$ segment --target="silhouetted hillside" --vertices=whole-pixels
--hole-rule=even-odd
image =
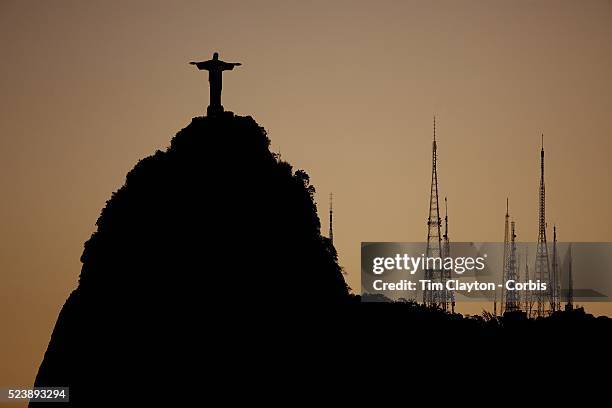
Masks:
[[[277,399],[290,407],[305,394],[324,392],[327,383],[335,394],[353,392],[336,384],[345,372],[368,374],[369,367],[377,374],[393,369],[400,371],[400,378],[416,399],[419,379],[427,386],[455,379],[458,358],[470,359],[467,369],[480,369],[486,373],[522,352],[533,352],[537,357],[516,364],[517,371],[549,359],[573,359],[572,353],[595,349],[610,340],[611,320],[587,315],[581,311],[555,314],[547,319],[529,320],[520,315],[465,317],[407,302],[386,303],[384,298],[368,298],[379,302],[361,303],[361,296],[349,295],[330,241],[320,235],[320,224],[312,196],[314,191],[305,172],[295,171],[270,152],[266,132],[251,118],[227,114],[213,118],[196,118],[172,140],[171,147],[139,162],[127,177],[126,182],[107,203],[97,223],[98,229],[85,244],[79,286],[64,303],[34,385],[39,386],[69,386],[71,403],[57,406],[149,406],[234,405],[238,400],[252,405]],[[294,390],[290,400],[282,398],[287,386]],[[479,387],[481,376],[468,377]]]
[[[36,380],[37,385],[70,385],[72,401],[90,400],[98,387],[111,381],[122,386],[180,379],[194,363],[197,368],[211,355],[209,344],[226,336],[224,324],[242,330],[234,313],[262,330],[282,324],[283,316],[316,305],[320,307],[347,302],[348,292],[332,244],[320,234],[320,223],[313,198],[314,189],[304,171],[296,171],[269,151],[269,140],[264,129],[250,117],[241,117],[226,113],[220,117],[197,117],[173,138],[170,147],[140,161],[127,176],[125,184],[108,201],[97,222],[97,230],[86,243],[81,259],[83,264],[78,288],[70,295],[61,312]],[[252,334],[241,333],[245,343]]]

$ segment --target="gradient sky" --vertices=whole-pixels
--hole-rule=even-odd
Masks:
[[[548,225],[557,224],[560,241],[612,241],[611,197],[612,151],[612,1],[584,1],[242,1],[0,1],[0,191],[0,322],[4,330],[0,340],[0,386],[31,386],[61,305],[77,283],[83,244],[93,231],[101,208],[138,160],[168,145],[171,137],[195,116],[203,114],[208,101],[207,76],[186,63],[209,58],[217,50],[226,61],[241,61],[244,65],[224,75],[223,104],[240,115],[251,115],[268,130],[273,149],[296,167],[307,170],[316,189],[320,215],[327,234],[327,196],[333,191],[335,198],[335,242],[350,285],[358,290],[360,241],[425,241],[431,159],[432,115],[438,115],[440,192],[449,196],[450,237],[454,241],[498,241],[502,239],[506,195],[520,240],[537,240],[537,200],[540,133],[545,133]]]

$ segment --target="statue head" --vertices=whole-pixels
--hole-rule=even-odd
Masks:
[[[219,55],[218,52],[214,52],[213,57],[214,60],[218,60]]]

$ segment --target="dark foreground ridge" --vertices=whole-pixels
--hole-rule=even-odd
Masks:
[[[577,312],[529,322],[519,318],[493,319],[464,318],[413,304],[361,303],[359,296],[349,295],[332,244],[320,234],[320,223],[307,173],[295,170],[270,152],[268,135],[252,118],[225,113],[218,116],[196,118],[174,137],[169,148],[139,162],[127,176],[125,184],[108,201],[97,222],[98,229],[85,244],[79,283],[62,308],[34,386],[69,386],[71,403],[56,406],[145,406],[153,401],[170,400],[172,407],[217,396],[234,402],[237,392],[253,402],[255,395],[242,387],[250,383],[263,400],[278,393],[284,381],[308,387],[330,367],[341,368],[371,363],[382,368],[389,362],[413,366],[424,350],[500,350],[501,340],[516,344],[565,338],[608,341],[611,321]]]

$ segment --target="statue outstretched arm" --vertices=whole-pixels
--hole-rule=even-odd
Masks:
[[[240,66],[243,64],[239,63],[230,63],[224,62],[223,69],[224,70],[234,70],[232,69],[236,66]]]
[[[196,65],[199,70],[201,70],[208,69],[209,61],[203,61],[201,62],[191,62],[188,64],[192,65]]]

